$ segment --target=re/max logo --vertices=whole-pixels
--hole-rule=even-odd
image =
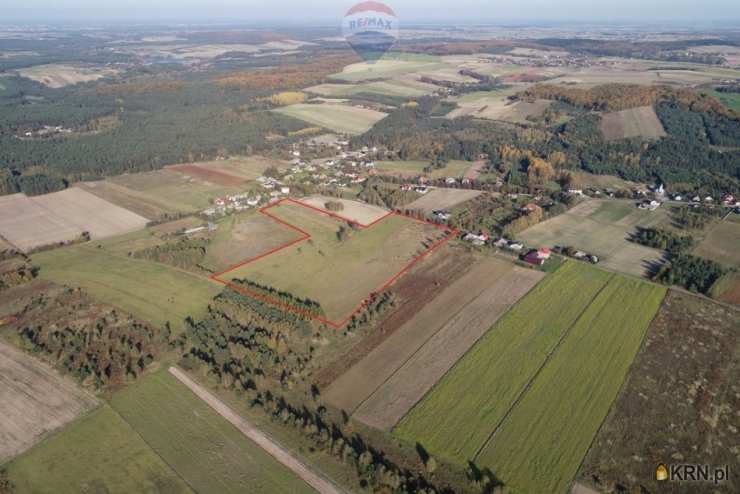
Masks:
[[[671,464],[668,469],[668,477],[666,480],[681,482],[713,482],[715,485],[725,481],[729,478],[729,465],[719,467],[717,466],[693,464]]]
[[[371,27],[385,29],[389,30],[393,28],[392,21],[387,19],[371,17],[364,18],[360,18],[349,22],[349,29],[352,30],[359,28],[366,28]]]

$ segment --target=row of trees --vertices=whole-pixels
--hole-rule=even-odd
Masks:
[[[139,250],[130,254],[134,258],[148,260],[172,265],[184,269],[195,269],[200,265],[205,257],[207,248],[209,243],[208,239],[194,239],[184,238],[173,242],[170,242]]]
[[[688,252],[694,246],[694,240],[692,236],[679,235],[671,231],[657,228],[649,228],[637,227],[637,232],[631,235],[630,240],[649,247],[667,251],[671,255],[677,255]]]

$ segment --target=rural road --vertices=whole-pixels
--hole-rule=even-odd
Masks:
[[[237,428],[248,438],[285,466],[321,494],[343,494],[343,492],[332,483],[310,470],[301,462],[233,410],[210,392],[187,376],[184,372],[175,367],[170,367],[169,372],[218,413]]]

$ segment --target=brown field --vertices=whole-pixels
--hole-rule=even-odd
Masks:
[[[463,178],[469,180],[477,180],[480,176],[482,171],[486,166],[486,160],[480,160],[473,163],[468,170],[464,173]]]
[[[658,492],[691,493],[737,492],[740,488],[740,472],[737,468],[740,437],[737,412],[740,408],[740,364],[737,351],[740,345],[740,312],[695,296],[671,290],[647,333],[642,349],[633,363],[628,377],[615,404],[592,445],[578,475],[578,480],[599,490],[613,492],[618,484],[623,492]],[[719,487],[709,483],[675,483],[667,490],[655,481],[655,469],[659,462],[730,465],[730,479]]]
[[[89,232],[92,239],[100,239],[134,231],[144,228],[148,222],[146,218],[110,203],[82,189],[74,187],[59,192],[33,197],[32,200],[49,211],[72,224],[78,225],[85,231]]]
[[[324,395],[331,404],[350,413],[354,412],[382,385],[436,334],[456,313],[450,313],[450,308],[456,308],[468,305],[480,295],[490,284],[492,278],[497,279],[510,270],[511,266],[501,261],[487,259],[476,263],[470,271],[440,293],[411,319],[329,386]],[[369,412],[363,416],[370,421]],[[467,349],[462,348],[462,354]],[[461,345],[468,344],[462,341]]]
[[[300,201],[311,206],[322,209],[326,209],[325,205],[327,201],[339,202],[343,204],[344,209],[334,212],[339,216],[349,219],[363,225],[368,225],[380,219],[389,214],[389,211],[383,208],[356,201],[341,199],[317,195],[302,198]]]
[[[724,221],[713,227],[705,238],[693,252],[694,255],[704,257],[732,267],[740,267],[740,223]]]
[[[220,185],[229,186],[237,186],[241,184],[245,181],[244,179],[204,165],[188,164],[181,165],[175,165],[167,167],[169,169],[183,174],[187,176],[192,176],[204,181]]]
[[[362,338],[357,342],[351,343],[351,348],[322,368],[316,376],[316,383],[322,389],[327,387],[354,365],[361,360],[414,317],[423,307],[432,302],[441,291],[467,273],[475,263],[475,259],[468,253],[447,244],[439,249],[438,255],[425,260],[409,273],[392,286],[391,290],[401,302],[387,314],[378,325],[378,329],[366,335],[352,334],[353,338]]]
[[[106,201],[79,188],[71,188],[60,192],[32,197],[28,197],[22,194],[0,197],[0,234],[8,241],[24,252],[43,246],[75,240],[84,232],[89,232],[92,238],[104,238],[144,228],[149,220],[143,217]]]
[[[497,260],[490,259],[474,267],[470,276],[441,294],[432,305],[419,312],[411,324],[437,328],[437,332],[357,409],[353,416],[366,424],[384,430],[390,430],[453,366],[494,324],[507,310],[523,296],[544,276],[543,272],[516,267]],[[474,297],[464,305],[447,305],[445,298],[455,296],[450,294],[451,290],[468,291]],[[454,307],[455,313],[440,315],[440,309],[447,311]]]
[[[95,398],[59,375],[47,365],[29,356],[5,343],[0,342],[0,418],[0,464],[28,449],[49,434],[97,405]]]
[[[463,189],[457,189],[435,188],[430,191],[404,208],[411,210],[415,209],[424,211],[430,213],[435,210],[440,209],[448,209],[473,199],[482,193],[480,191]]]
[[[740,272],[731,272],[726,274],[715,283],[711,288],[710,294],[712,298],[727,303],[734,304],[740,306]]]
[[[99,79],[117,74],[117,70],[104,67],[85,67],[60,64],[50,64],[46,65],[41,65],[25,68],[18,70],[19,75],[43,84],[52,88],[59,88],[84,82],[95,81]]]
[[[288,229],[269,218],[252,212],[241,215],[232,215],[219,223],[219,228],[208,247],[203,265],[215,272],[220,272],[247,259],[255,257],[295,239],[299,235],[295,231]]]
[[[37,247],[68,241],[78,238],[84,230],[79,226],[71,223],[36,203],[33,199],[21,194],[0,197],[0,235],[20,250],[27,252]]]
[[[645,139],[657,139],[667,135],[652,106],[646,106],[637,108],[603,114],[600,125],[601,130],[606,140],[617,140],[629,138],[641,137]]]
[[[163,198],[147,195],[142,193],[122,186],[109,181],[98,181],[94,182],[82,182],[74,185],[111,203],[133,212],[150,220],[157,220],[168,214],[173,214],[179,212],[177,208],[172,206],[170,202]]]
[[[453,99],[459,107],[448,114],[448,118],[467,117],[472,117],[493,120],[499,120],[512,123],[525,124],[529,122],[528,118],[541,116],[547,108],[551,105],[551,101],[539,100],[533,102],[521,101],[511,101],[507,98],[516,92],[513,88],[508,90],[472,93]]]

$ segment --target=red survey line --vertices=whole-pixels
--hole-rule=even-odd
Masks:
[[[340,329],[356,315],[366,308],[374,295],[387,289],[421,260],[443,245],[460,232],[456,230],[451,230],[445,226],[423,219],[392,211],[366,225],[332,212],[288,197],[262,208],[258,211],[273,220],[301,234],[300,237],[256,256],[242,261],[222,271],[211,275],[210,279],[248,296],[318,321],[336,329]],[[220,278],[221,276],[246,265],[252,263],[311,238],[310,234],[304,230],[281,219],[267,210],[286,202],[289,202],[359,227],[363,229],[369,228],[391,216],[397,215],[447,231],[447,235],[433,244],[423,252],[416,256],[391,278],[374,291],[364,300],[346,317],[338,322],[332,321],[304,309],[292,306],[272,297],[254,291],[226,280]]]

